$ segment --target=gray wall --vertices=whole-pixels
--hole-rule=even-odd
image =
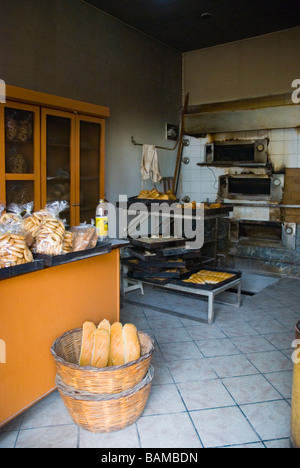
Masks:
[[[131,144],[130,139],[132,135],[139,142],[172,147],[174,143],[165,141],[165,122],[179,123],[182,87],[181,78],[182,59],[181,55],[79,0],[0,0],[0,77],[8,84],[76,99],[109,107],[112,115],[107,122],[106,147],[106,196],[112,202],[117,201],[119,192],[131,196],[139,192],[141,187],[140,166],[142,149]],[[168,176],[173,174],[175,165],[176,153],[158,150],[162,175]]]

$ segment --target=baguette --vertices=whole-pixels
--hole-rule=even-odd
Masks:
[[[94,345],[94,337],[96,329],[95,323],[87,321],[83,324],[82,342],[81,349],[81,351],[79,361],[79,365],[82,366],[90,366],[91,364],[92,357]]]
[[[140,344],[138,338],[137,330],[134,324],[125,324],[123,328],[124,348],[124,360],[126,365],[129,362],[134,361],[140,358],[141,351],[140,348]]]
[[[110,346],[110,336],[109,332],[105,329],[98,328],[94,333],[94,344],[92,354],[91,362],[91,366],[99,368],[103,368],[108,365]]]
[[[124,349],[123,328],[121,322],[115,322],[111,327],[111,341],[110,345],[109,366],[124,365]]]

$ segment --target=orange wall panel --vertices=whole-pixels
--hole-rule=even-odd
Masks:
[[[120,275],[119,250],[115,249],[109,254],[98,256],[8,279],[0,282],[1,299],[0,322],[0,339],[6,342],[6,364],[0,364],[0,426],[2,425],[55,388],[56,367],[50,351],[53,341],[67,331],[81,326],[86,319],[99,323],[104,317],[112,322],[120,320]]]

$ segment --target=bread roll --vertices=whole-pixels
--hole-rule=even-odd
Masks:
[[[91,366],[99,368],[107,367],[108,363],[110,348],[110,333],[105,329],[98,328],[94,333],[94,343],[91,361]]]
[[[93,352],[94,344],[94,337],[96,329],[95,323],[87,321],[83,324],[82,342],[81,349],[81,351],[79,361],[79,365],[82,366],[90,366]]]
[[[124,360],[126,365],[129,362],[134,361],[140,358],[141,351],[140,348],[140,344],[138,338],[137,330],[134,324],[125,324],[123,328],[124,348]]]
[[[119,322],[115,322],[111,327],[111,336],[110,349],[109,362],[109,366],[122,365],[124,364],[124,348],[123,329],[123,325]]]

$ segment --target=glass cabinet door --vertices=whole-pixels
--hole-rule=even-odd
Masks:
[[[100,198],[104,198],[104,121],[100,119],[85,117],[78,117],[79,123],[79,183],[80,187],[79,192],[79,202],[80,207],[79,222],[81,223],[85,222],[89,223],[95,219],[96,208]]]
[[[4,181],[1,176],[1,182],[2,186],[1,190],[2,198],[1,202],[5,202],[7,206],[13,203],[22,204],[34,202],[34,209],[40,209],[40,162],[39,157],[40,135],[40,130],[39,109],[36,107],[13,103],[6,103],[1,110],[3,113],[3,122],[4,136],[2,146],[2,151],[4,151],[4,157],[1,156],[2,164],[2,171],[4,172],[5,186],[3,184]]]
[[[42,109],[42,174],[42,200],[43,206],[56,201],[67,201],[69,205],[68,209],[60,214],[61,219],[66,219],[67,227],[74,224],[76,215],[75,188],[75,116],[67,113]]]

